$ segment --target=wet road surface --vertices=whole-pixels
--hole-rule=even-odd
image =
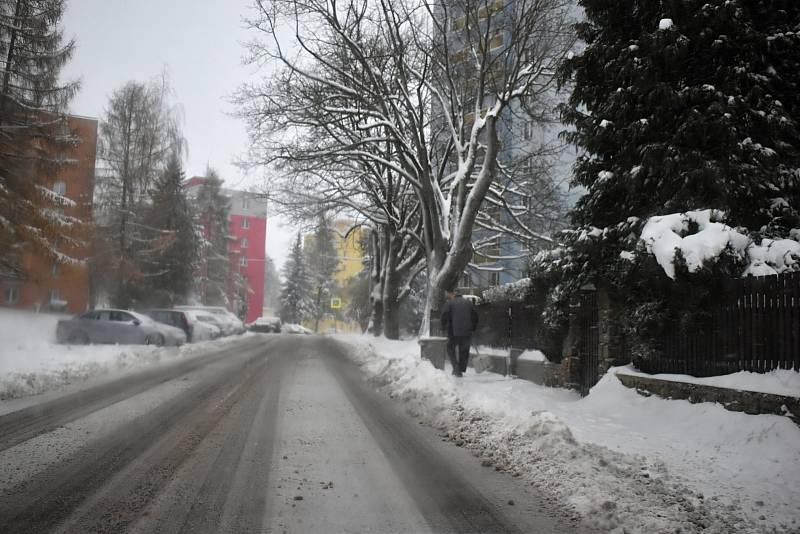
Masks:
[[[346,348],[333,339],[314,336],[264,335],[246,337],[221,349],[167,366],[161,366],[65,394],[0,416],[0,532],[166,532],[370,533],[387,532],[508,532],[543,533],[574,532],[574,526],[560,519],[523,482],[480,465],[480,461],[406,414],[401,404],[374,390],[345,355]]]

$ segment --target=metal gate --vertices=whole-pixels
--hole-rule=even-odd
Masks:
[[[580,300],[580,331],[581,335],[580,366],[580,375],[581,379],[580,388],[582,396],[588,395],[590,388],[594,386],[599,379],[598,369],[599,365],[599,319],[597,294],[595,290],[581,291]]]

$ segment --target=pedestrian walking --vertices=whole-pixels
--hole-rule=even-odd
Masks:
[[[458,377],[462,377],[467,368],[472,334],[476,329],[478,321],[478,316],[472,303],[461,295],[458,289],[446,291],[447,301],[442,310],[441,320],[442,328],[447,334],[448,339],[447,352],[453,368],[453,374]]]

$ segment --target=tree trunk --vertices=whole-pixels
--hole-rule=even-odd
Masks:
[[[419,336],[442,335],[440,324],[440,313],[445,299],[444,292],[455,287],[463,271],[470,261],[472,252],[472,233],[479,208],[485,197],[496,171],[496,160],[498,145],[496,118],[491,116],[486,119],[485,131],[486,135],[486,145],[480,172],[475,180],[469,193],[465,199],[454,199],[456,208],[450,227],[450,237],[433,227],[425,229],[427,239],[425,240],[428,265],[428,271],[425,312]],[[427,199],[428,215],[422,219],[426,225],[440,224],[444,220],[449,220],[446,214],[441,214],[432,199]]]
[[[399,339],[400,335],[399,318],[399,309],[397,276],[393,265],[385,271],[383,286],[383,322],[384,336],[388,339]],[[395,257],[388,263],[393,264],[397,261]]]

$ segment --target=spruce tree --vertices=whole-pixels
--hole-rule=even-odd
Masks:
[[[539,256],[533,273],[553,286],[547,293],[550,303],[545,316],[551,326],[565,327],[569,301],[586,282],[604,286],[620,310],[616,324],[621,324],[634,358],[647,358],[663,349],[659,344],[663,332],[679,327],[685,333],[704,329],[724,278],[742,275],[741,259],[724,251],[697,272],[690,272],[682,256],[675,255],[675,279],[669,278],[639,239],[644,224],[651,216],[713,208],[727,213],[726,223],[754,237],[792,237],[791,229],[799,226],[800,192],[800,33],[800,4],[791,1],[693,0],[674,2],[580,0],[587,20],[578,26],[578,34],[587,46],[563,65],[560,81],[574,88],[568,103],[562,107],[563,119],[575,128],[566,135],[583,153],[575,165],[574,183],[587,189],[572,213],[577,228],[564,234],[565,246]]]
[[[311,317],[311,286],[303,252],[300,233],[298,233],[294,246],[283,268],[284,283],[281,291],[279,316],[284,323],[298,324],[302,321]]]
[[[173,152],[162,175],[157,181],[152,196],[152,204],[148,211],[147,223],[151,236],[149,249],[142,256],[141,260],[144,266],[146,285],[154,305],[163,306],[184,303],[192,288],[195,270],[197,266],[198,250],[197,235],[191,211],[183,187],[184,174],[179,156]]]
[[[800,4],[793,1],[693,0],[673,2],[581,0],[587,20],[578,26],[579,37],[586,42],[586,49],[566,63],[561,73],[561,79],[575,84],[568,105],[563,108],[565,121],[576,128],[569,136],[586,154],[576,162],[575,183],[589,189],[574,211],[575,222],[602,228],[615,225],[630,216],[641,217],[714,207],[728,212],[729,223],[779,236],[797,224],[800,185],[800,53]]]
[[[229,293],[233,285],[228,250],[228,218],[230,205],[229,200],[221,191],[222,180],[214,169],[208,169],[206,178],[199,190],[196,202],[199,215],[199,225],[202,229],[203,237],[200,248],[200,270],[197,289],[203,304],[227,306],[230,302]]]
[[[66,2],[62,0],[1,0],[0,8],[0,269],[17,269],[23,247],[58,263],[70,262],[70,245],[80,245],[78,234],[83,231],[81,221],[69,215],[74,203],[50,190],[52,176],[64,162],[53,156],[53,148],[62,143],[80,142],[68,130],[61,114],[79,86],[76,82],[59,82],[59,73],[72,55],[75,44],[73,40],[64,40],[60,25]]]

